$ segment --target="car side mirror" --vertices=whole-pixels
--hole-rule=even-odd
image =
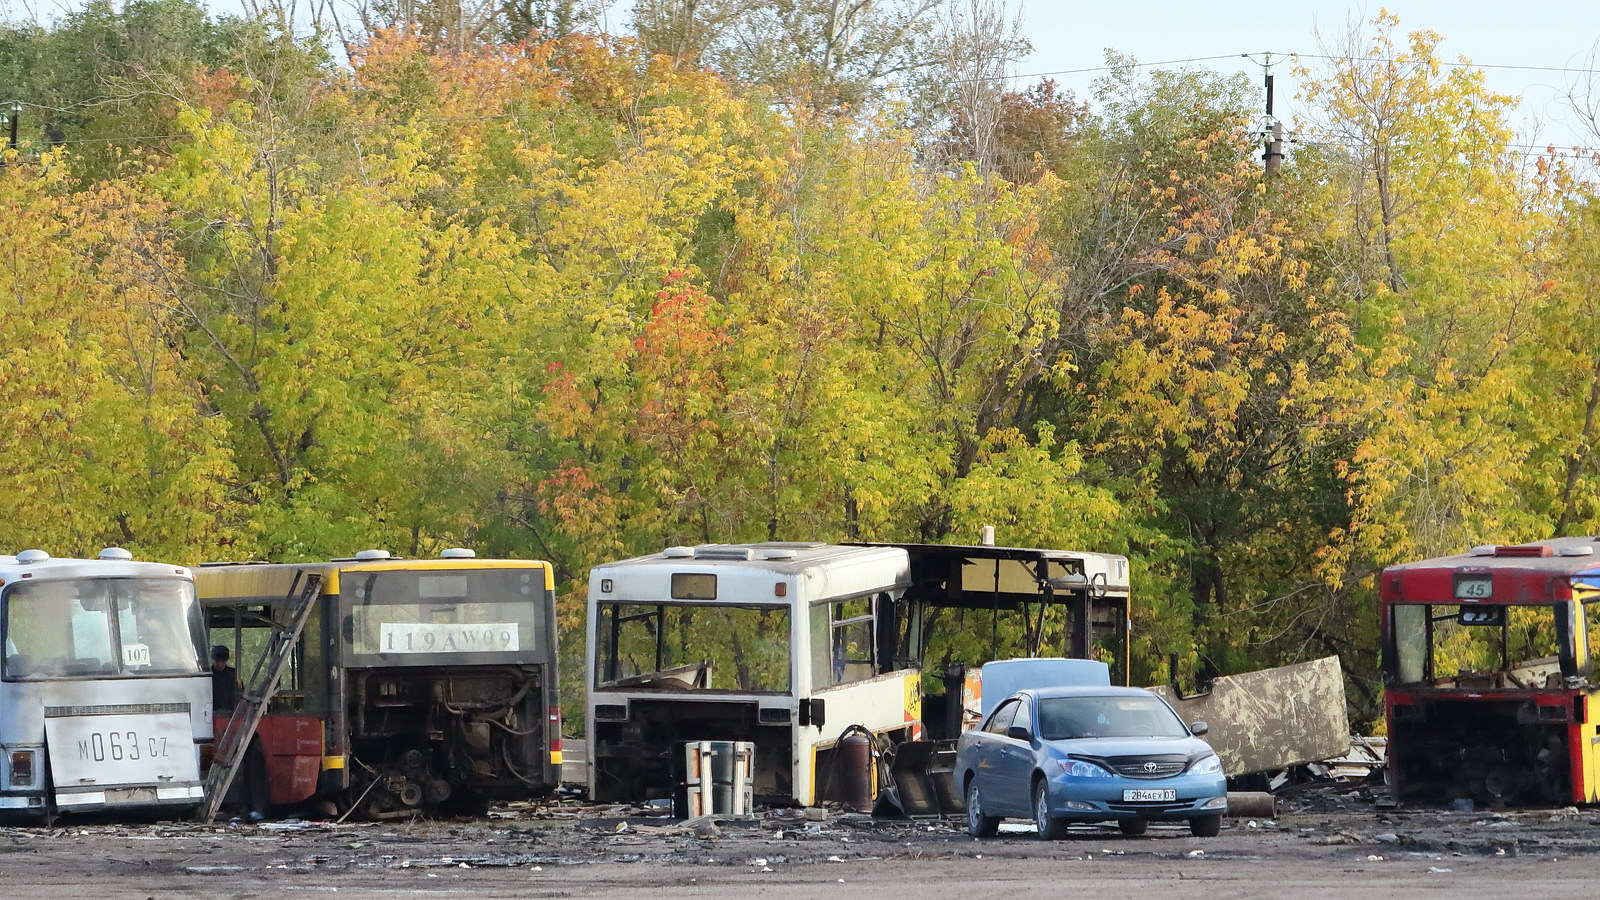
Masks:
[[[1205,735],[1209,730],[1208,724],[1203,721],[1196,721],[1189,724],[1189,730],[1192,735],[1197,736]]]
[[[1006,732],[1006,736],[1013,739],[1022,740],[1031,740],[1032,735],[1029,729],[1023,726],[1013,725],[1007,728]]]

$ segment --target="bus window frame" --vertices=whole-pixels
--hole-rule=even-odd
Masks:
[[[1514,667],[1510,657],[1512,608],[1549,608],[1553,628],[1557,662],[1563,678],[1582,675],[1594,667],[1594,658],[1587,634],[1589,620],[1583,607],[1600,603],[1600,596],[1586,600],[1575,599],[1527,603],[1508,603],[1412,602],[1390,601],[1384,626],[1383,645],[1388,658],[1381,667],[1385,680],[1392,684],[1432,684],[1440,679],[1436,662],[1438,634],[1435,623],[1457,621],[1462,606],[1501,606],[1507,610],[1498,626],[1463,626],[1468,627],[1497,627],[1499,631],[1500,671]],[[1422,680],[1418,683],[1401,679],[1402,644],[1397,615],[1402,608],[1420,608],[1425,629],[1422,639]],[[1584,643],[1580,649],[1570,638],[1574,632],[1573,624]]]
[[[883,672],[880,656],[879,607],[884,592],[874,590],[852,595],[816,600],[811,603],[807,612],[807,639],[809,644],[807,660],[812,680],[812,690],[820,690],[870,681]],[[865,659],[839,658],[835,653],[840,649],[839,638],[845,629],[866,624],[868,633],[864,644],[869,656]],[[867,612],[839,619],[840,607],[857,602],[865,602]],[[867,665],[867,673],[858,677],[846,677],[852,666]],[[819,670],[827,675],[825,683],[817,683]],[[827,623],[825,629],[817,628],[822,621]],[[824,640],[818,645],[819,636]]]
[[[326,670],[327,649],[316,616],[311,616],[297,641],[270,704],[268,715],[298,714],[322,716],[327,705],[325,675],[318,675],[319,670]],[[255,650],[247,661],[243,651],[246,629],[265,632],[269,641],[272,628],[287,625],[281,619],[288,614],[281,598],[231,598],[202,602],[203,621],[209,644],[213,627],[227,627],[231,633],[230,662],[242,680],[254,674],[261,650]],[[228,621],[213,623],[213,615],[226,616]]]
[[[669,675],[685,668],[695,668],[697,663],[681,664],[675,667],[665,667],[666,631],[661,624],[669,608],[688,608],[701,610],[722,608],[782,612],[786,618],[783,637],[787,662],[784,687],[777,689],[761,689],[694,687],[694,693],[778,696],[797,696],[799,667],[802,658],[795,648],[801,604],[721,600],[715,601],[668,600],[635,598],[591,601],[589,609],[594,633],[592,692],[655,692],[661,689],[634,682],[652,675]],[[655,619],[655,668],[650,672],[627,676],[620,674],[617,648],[624,623]],[[648,608],[640,611],[618,616],[621,607]]]

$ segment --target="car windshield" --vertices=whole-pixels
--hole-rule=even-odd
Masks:
[[[1038,702],[1038,730],[1041,740],[1058,740],[1097,737],[1180,737],[1189,735],[1188,729],[1166,704],[1156,697],[1128,695],[1042,698]]]
[[[87,579],[45,579],[15,584],[5,592],[5,638],[4,669],[6,678],[34,680],[65,677],[197,674],[202,671],[199,610],[192,583],[178,578],[95,578]]]
[[[672,690],[719,690],[780,693],[790,690],[789,611],[787,607],[714,604],[603,603],[598,610],[599,655],[597,669],[597,687],[631,687]]]

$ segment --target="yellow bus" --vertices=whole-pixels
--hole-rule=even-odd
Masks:
[[[401,559],[377,549],[317,564],[207,563],[194,570],[210,644],[228,647],[239,671],[251,672],[274,622],[286,622],[290,614],[288,594],[297,572],[321,573],[321,594],[257,734],[267,758],[272,805],[285,806],[316,802],[327,812],[352,810],[371,818],[402,816],[419,809],[480,809],[489,801],[542,795],[559,786],[561,755],[553,574],[549,563],[540,560],[480,559],[469,549],[451,549],[436,559]]]

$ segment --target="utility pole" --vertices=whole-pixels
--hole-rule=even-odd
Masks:
[[[10,110],[8,128],[9,133],[8,140],[8,147],[13,151],[18,150],[18,135],[21,107],[21,103],[13,103]]]
[[[1265,106],[1265,127],[1262,133],[1264,148],[1263,162],[1265,174],[1270,177],[1276,175],[1282,164],[1283,159],[1282,142],[1282,124],[1274,115],[1274,76],[1271,71],[1271,53],[1266,53],[1264,66]]]

